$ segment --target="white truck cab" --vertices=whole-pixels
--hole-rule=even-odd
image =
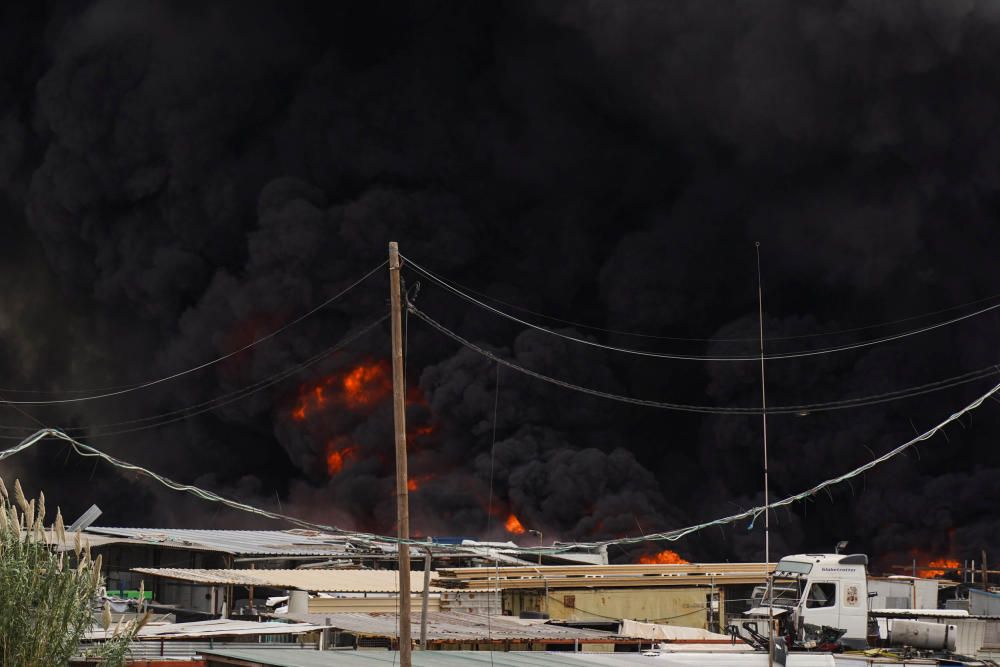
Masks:
[[[860,554],[849,555],[833,554],[797,554],[782,558],[775,567],[770,592],[766,585],[755,588],[749,616],[758,618],[773,616],[794,643],[808,643],[811,637],[822,644],[822,627],[844,631],[838,642],[846,648],[867,648],[868,617],[867,556]]]
[[[774,586],[795,584],[800,594],[793,610],[793,616],[796,620],[795,630],[801,637],[806,625],[831,627],[846,631],[839,641],[847,648],[863,648],[867,646],[868,617],[867,556],[862,554],[843,555],[837,554],[801,554],[782,558],[776,566],[774,574]]]
[[[842,654],[843,649],[868,649],[869,629],[874,644],[891,653],[884,661],[906,658],[905,664],[948,665],[983,665],[978,661],[966,662],[962,656],[955,656],[958,629],[955,625],[887,616],[885,610],[869,610],[867,556],[860,554],[798,554],[782,558],[776,565],[767,585],[757,586],[752,593],[751,607],[744,616],[727,627],[727,633],[743,639],[758,651],[773,650],[770,660],[774,665],[797,664],[793,661],[820,654],[837,654],[836,664],[876,664],[865,657]],[[885,621],[885,633],[880,632],[881,620]],[[919,662],[908,662],[916,654]]]

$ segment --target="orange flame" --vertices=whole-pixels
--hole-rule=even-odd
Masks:
[[[292,420],[303,421],[312,411],[322,409],[332,400],[340,403],[352,409],[358,409],[374,405],[390,395],[392,391],[392,385],[387,363],[382,361],[362,363],[341,376],[328,376],[311,385],[302,385],[299,389],[299,400],[291,414]],[[332,388],[333,396],[328,395]]]
[[[363,364],[355,368],[345,376],[342,382],[344,399],[349,407],[356,408],[374,404],[389,395],[392,390],[392,384],[387,372],[387,364],[381,361],[370,364]]]
[[[914,567],[916,576],[928,578],[942,577],[946,575],[948,571],[958,570],[961,566],[960,562],[949,557],[934,556],[927,552],[920,549],[914,548],[909,551],[909,555],[914,564],[927,564],[925,565],[917,565]],[[953,536],[949,530],[949,542]],[[905,570],[910,570],[910,567],[906,567]]]
[[[945,575],[947,570],[955,570],[959,568],[960,564],[957,560],[949,559],[936,559],[929,562],[929,567],[924,568],[918,567],[916,572],[921,576],[927,578],[941,577]]]
[[[505,529],[510,533],[516,535],[520,535],[526,532],[525,529],[517,517],[512,512],[508,517],[505,523]]]
[[[328,473],[332,476],[340,473],[343,469],[345,463],[355,457],[356,451],[354,447],[349,446],[336,449],[330,449],[327,454],[326,460]]]
[[[431,435],[435,430],[433,425],[427,425],[418,427],[407,433],[407,438],[410,439],[423,436]]]
[[[672,550],[664,550],[655,554],[649,555],[643,555],[639,557],[639,564],[688,564],[689,562]]]
[[[312,410],[317,409],[325,405],[327,401],[326,394],[326,386],[330,385],[333,378],[325,378],[309,388],[306,385],[300,386],[299,393],[300,394],[298,403],[291,414],[292,419],[299,421],[303,421]]]
[[[407,487],[410,492],[416,492],[426,483],[434,479],[434,474],[425,474],[412,477],[409,477],[407,483]]]

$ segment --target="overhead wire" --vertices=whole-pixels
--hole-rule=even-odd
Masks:
[[[761,415],[764,411],[759,407],[726,407],[659,401],[631,397],[591,388],[555,378],[520,365],[468,340],[410,304],[410,311],[430,326],[464,346],[497,363],[542,381],[568,389],[600,398],[647,407],[683,412],[707,414],[734,414]],[[767,409],[766,414],[795,414],[828,411],[868,406],[898,400],[906,399],[972,382],[999,374],[998,366],[991,366],[950,378],[891,392],[842,400],[807,404],[772,406]]]
[[[15,446],[0,452],[0,462],[37,444],[47,438],[55,438],[67,442],[75,453],[83,457],[100,459],[119,469],[139,474],[150,478],[171,490],[191,494],[205,501],[220,503],[231,508],[272,519],[281,520],[305,528],[318,529],[333,532],[342,532],[337,527],[303,520],[293,516],[270,511],[224,497],[196,486],[180,483],[141,466],[117,458],[88,445],[56,429],[44,427]]]
[[[660,352],[621,347],[583,338],[545,327],[539,325],[496,308],[458,289],[408,258],[405,258],[409,266],[425,277],[463,299],[501,317],[530,328],[568,341],[608,351],[634,355],[651,358],[685,361],[726,362],[760,362],[760,355],[703,355]],[[1000,309],[1000,302],[971,313],[904,332],[869,340],[812,350],[772,353],[764,356],[765,360],[793,359],[824,355],[861,349],[878,345],[925,333],[948,326]]]
[[[515,549],[527,553],[560,553],[574,549],[664,541],[672,542],[707,528],[729,524],[751,518],[751,527],[758,516],[766,510],[783,507],[799,502],[864,473],[892,459],[920,442],[928,440],[949,425],[977,408],[1000,391],[1000,384],[996,384],[991,389],[931,428],[868,462],[836,477],[825,480],[808,489],[763,506],[757,506],[741,512],[681,528],[635,536],[596,541],[581,541],[564,543],[545,549]],[[285,521],[301,527],[319,530],[360,539],[421,545],[421,541],[341,529],[335,526],[308,521],[297,517],[272,511],[230,499],[197,486],[180,483],[141,466],[114,457],[53,428],[42,428],[13,447],[0,451],[0,462],[33,446],[47,438],[55,438],[69,443],[72,450],[80,456],[100,459],[117,468],[150,478],[170,490],[189,494],[209,502],[219,503],[230,508],[271,519]],[[438,548],[446,550],[450,546],[441,544]]]
[[[167,382],[217,364],[269,340],[322,310],[357,287],[385,266],[388,262],[382,262],[373,269],[312,309],[263,336],[234,350],[213,359],[166,376],[136,384],[118,387],[108,391],[100,391],[92,395],[61,399],[35,400],[6,400],[9,405],[53,405],[83,402],[118,396],[144,389]],[[25,390],[0,389],[4,393],[17,393]]]
[[[342,339],[336,344],[318,353],[296,365],[238,389],[186,407],[151,416],[84,427],[63,429],[63,432],[80,434],[87,433],[87,437],[91,439],[137,432],[157,428],[217,409],[248,397],[295,375],[327,358],[361,337],[388,319],[389,314],[385,314]],[[0,425],[0,430],[25,432],[31,428],[26,426],[12,426]],[[0,439],[19,439],[20,436],[0,435]],[[102,431],[102,430],[122,426],[131,427],[118,430]],[[0,402],[9,404],[16,407],[4,398],[0,398]]]
[[[604,333],[648,339],[706,343],[735,342],[752,343],[758,341],[757,337],[692,337],[670,336],[602,327],[573,320],[557,317],[503,300],[470,287],[452,279],[443,277],[438,272],[432,279],[437,278],[485,300],[500,304],[512,309],[534,315],[546,320],[579,328]],[[903,318],[836,330],[784,336],[769,336],[768,341],[780,341],[816,338],[827,338],[839,335],[893,326],[899,324],[918,320],[1000,299],[1000,292],[987,297]],[[430,270],[422,269],[429,274]]]
[[[787,506],[806,499],[839,484],[859,476],[896,456],[919,443],[929,439],[953,422],[960,420],[962,416],[976,409],[1000,390],[1000,384],[996,384],[989,390],[936,425],[911,439],[866,463],[836,477],[825,480],[808,489],[768,504],[752,508],[739,513],[678,529],[639,536],[592,542],[580,543],[576,546],[597,546],[615,544],[621,545],[639,543],[649,541],[676,541],[695,532],[719,525],[723,525],[751,518],[751,528],[753,523],[764,511]]]
[[[568,549],[616,544],[620,545],[654,541],[675,541],[699,530],[731,523],[744,519],[751,519],[751,525],[762,512],[798,502],[823,491],[829,492],[829,487],[849,480],[887,461],[921,441],[927,440],[952,422],[980,406],[988,398],[994,398],[1000,387],[999,383],[989,391],[937,425],[879,457],[840,476],[826,480],[807,490],[772,503],[688,527],[633,537],[591,542],[566,543],[544,551],[548,553],[557,553]],[[84,457],[100,459],[118,468],[145,476],[174,491],[188,493],[207,501],[220,503],[231,508],[273,519],[286,521],[299,526],[328,531],[360,538],[419,545],[421,542],[355,531],[346,531],[333,526],[303,520],[293,516],[264,509],[229,499],[202,488],[177,482],[148,469],[114,457],[82,442],[62,431],[45,427],[29,436],[13,447],[0,452],[0,461],[25,450],[48,437],[56,438],[68,442],[75,453]],[[702,412],[730,412],[759,413],[759,409],[732,408],[728,409],[665,403],[619,396],[566,383],[519,366],[471,343],[443,326],[408,303],[408,311],[416,315],[433,327],[464,345],[497,362],[498,366],[503,365],[551,383],[603,397],[657,407],[682,408]],[[798,412],[803,410],[834,409],[836,405],[870,399],[870,397],[839,402],[774,408],[770,411]],[[34,402],[10,401],[0,400],[23,412],[19,405],[48,404]],[[967,375],[961,382],[972,381],[986,376],[977,371]],[[360,335],[384,320],[386,315],[355,334]],[[945,384],[949,381],[940,381],[914,389]],[[900,396],[905,390],[884,395]],[[997,372],[991,367],[989,374]],[[239,390],[229,395],[239,394]],[[29,414],[34,421],[41,423]]]

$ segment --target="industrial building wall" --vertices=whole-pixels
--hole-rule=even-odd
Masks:
[[[502,614],[500,594],[495,591],[476,591],[448,590],[440,593],[440,605],[442,611],[455,611],[485,615],[489,614],[498,615]]]
[[[969,589],[969,612],[974,615],[995,616],[1000,616],[1000,595],[975,589]]]
[[[544,591],[526,590],[509,590],[504,593],[504,608],[514,615],[519,615],[522,611],[547,612],[552,619],[583,621],[615,620],[626,618],[635,620],[706,629],[708,622],[708,598],[710,591],[705,588],[661,588],[639,589],[561,589],[550,591],[547,598]]]

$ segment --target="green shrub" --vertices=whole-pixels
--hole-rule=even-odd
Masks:
[[[45,494],[27,501],[18,480],[14,485],[12,498],[0,478],[0,665],[7,667],[58,667],[67,665],[70,658],[79,652],[81,638],[93,625],[93,608],[101,583],[101,557],[91,558],[89,546],[83,544],[79,532],[73,537],[74,548],[68,550],[62,547],[69,544],[59,509],[51,526],[45,527]],[[94,657],[101,657],[107,667],[124,665],[129,643],[145,621],[145,617],[137,621],[119,625],[114,636],[94,647]]]

